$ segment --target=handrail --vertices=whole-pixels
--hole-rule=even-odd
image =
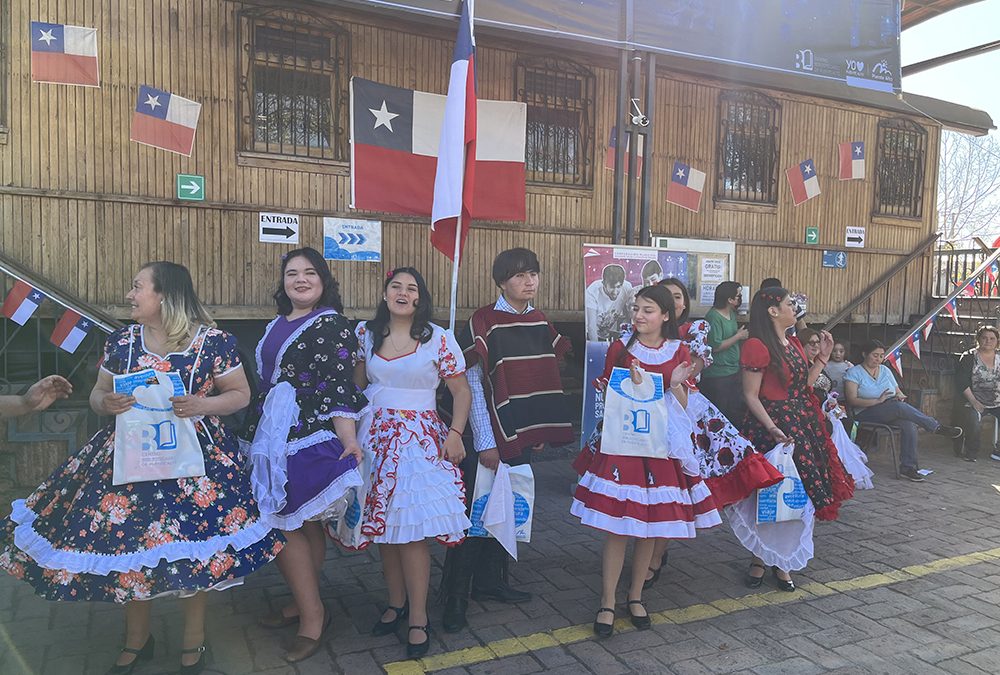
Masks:
[[[56,285],[40,276],[29,271],[0,252],[0,270],[10,276],[40,290],[49,298],[63,307],[77,311],[91,319],[95,326],[109,334],[124,326],[125,324],[104,311],[60,289]]]
[[[886,355],[891,354],[905,343],[910,336],[923,328],[927,321],[936,316],[943,308],[960,295],[964,293],[970,281],[976,279],[986,271],[1000,256],[1000,247],[991,253],[979,266],[950,292],[944,299],[940,301],[900,338],[890,346],[886,348]]]
[[[822,329],[826,331],[830,331],[847,317],[864,302],[870,298],[899,272],[924,253],[925,249],[934,243],[941,237],[941,233],[935,233],[922,242],[909,254],[903,259],[899,261],[884,273],[853,301],[830,319]]]

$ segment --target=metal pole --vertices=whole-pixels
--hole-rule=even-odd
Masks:
[[[636,200],[638,153],[638,147],[640,136],[639,132],[633,131],[632,124],[629,124],[628,138],[629,172],[626,191],[626,208],[625,245],[633,245],[636,241],[636,218],[638,207]],[[642,59],[638,52],[634,52],[632,58],[632,77],[629,90],[629,107],[633,98],[637,98],[641,76]],[[628,117],[631,112],[631,107],[625,116]]]
[[[628,92],[628,84],[627,53],[623,49],[620,53],[618,98],[616,113],[616,145],[614,169],[614,185],[612,223],[612,244],[621,244],[622,226],[622,210],[623,202],[625,143],[624,114]]]
[[[655,126],[654,121],[656,82],[656,56],[652,53],[646,53],[647,67],[646,97],[644,113],[648,120],[648,125],[644,128],[643,149],[642,192],[639,225],[639,243],[644,246],[651,245],[650,207],[651,197],[650,187],[653,162],[652,157],[653,152],[652,141]]]

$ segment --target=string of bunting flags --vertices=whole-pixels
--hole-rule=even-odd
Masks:
[[[52,344],[69,353],[74,353],[89,333],[91,328],[98,325],[94,320],[59,302],[23,280],[17,279],[13,287],[7,295],[0,310],[5,317],[22,326],[32,317],[45,300],[50,300],[65,308],[50,337]]]

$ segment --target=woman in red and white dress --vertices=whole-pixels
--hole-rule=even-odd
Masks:
[[[573,465],[582,475],[571,510],[585,525],[608,532],[603,553],[603,583],[601,603],[594,625],[595,634],[604,638],[613,632],[615,597],[629,538],[635,540],[631,578],[627,600],[630,619],[638,629],[650,627],[650,619],[640,598],[656,538],[675,539],[695,537],[697,529],[713,527],[721,522],[714,499],[699,474],[691,423],[683,409],[687,401],[687,387],[683,384],[693,373],[688,347],[679,339],[672,296],[662,285],[642,288],[636,295],[633,308],[634,332],[627,338],[616,340],[609,348],[602,378],[594,385],[603,390],[615,367],[630,367],[634,381],[641,377],[641,371],[661,374],[670,387],[666,397],[672,414],[668,415],[666,457],[662,459],[604,454],[599,441],[596,448],[585,447]]]

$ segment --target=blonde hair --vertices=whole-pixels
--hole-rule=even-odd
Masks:
[[[163,260],[144,264],[141,269],[150,269],[154,290],[163,296],[161,307],[161,319],[166,337],[166,348],[172,351],[184,349],[193,337],[193,331],[200,325],[215,327],[215,322],[195,292],[191,275],[185,266]]]

